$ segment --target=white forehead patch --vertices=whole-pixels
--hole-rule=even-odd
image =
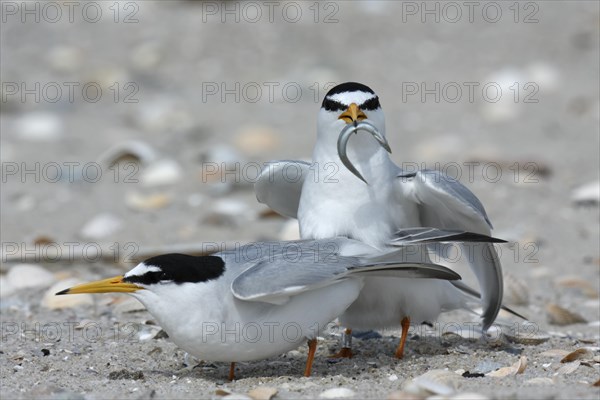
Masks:
[[[326,97],[329,99],[343,104],[348,106],[352,103],[359,105],[372,98],[377,97],[377,95],[372,93],[360,91],[354,91],[350,92],[339,93]]]
[[[148,272],[158,272],[162,270],[158,267],[154,266],[148,266],[142,262],[143,263],[140,263],[134,268],[125,274],[124,277],[137,276],[141,276]]]

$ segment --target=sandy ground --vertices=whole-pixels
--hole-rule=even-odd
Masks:
[[[0,112],[2,173],[1,216],[2,237],[0,391],[1,398],[210,398],[232,393],[242,395],[262,385],[277,390],[276,398],[312,398],[318,396],[369,398],[436,395],[481,398],[598,398],[600,327],[600,240],[597,183],[599,176],[599,6],[597,2],[527,2],[518,4],[478,2],[473,10],[429,2],[434,14],[427,14],[422,2],[301,2],[276,2],[271,23],[268,7],[259,2],[260,18],[250,6],[235,2],[141,2],[77,4],[71,19],[67,7],[58,3],[62,13],[32,1],[33,14],[25,14],[20,3],[2,2],[1,50],[2,108]],[[523,332],[513,343],[504,336],[492,342],[464,333],[462,338],[441,328],[410,335],[405,360],[392,359],[399,332],[383,332],[381,337],[355,341],[356,357],[334,363],[326,357],[339,345],[336,326],[324,333],[311,378],[303,378],[305,347],[276,358],[237,365],[238,381],[226,382],[228,365],[190,359],[159,332],[150,315],[118,296],[86,297],[61,306],[45,295],[72,283],[124,273],[135,261],[162,250],[194,251],[256,240],[293,237],[293,226],[282,219],[261,217],[266,208],[256,202],[251,185],[255,166],[272,159],[309,159],[315,136],[316,112],[329,84],[349,80],[365,82],[378,93],[387,116],[387,133],[395,161],[408,167],[438,168],[458,177],[480,197],[495,227],[494,235],[512,241],[500,249],[506,280],[506,302],[531,320],[542,344],[523,344]],[[525,356],[528,364],[522,373],[501,377],[462,377],[463,372],[484,374],[519,362]],[[412,379],[433,370],[448,370],[433,377],[443,388],[417,387]],[[503,315],[499,322],[510,338],[520,320]],[[453,312],[441,320],[462,324],[474,319],[470,314]],[[121,155],[114,145],[136,155],[110,167],[110,159]],[[584,347],[580,360],[560,363],[565,354]],[[221,175],[214,167],[237,168],[238,174]],[[41,270],[16,269],[22,263],[35,264]],[[466,281],[474,282],[468,271],[458,266]],[[564,315],[554,304],[580,316]],[[556,318],[565,317],[567,325],[557,325]],[[587,184],[589,194],[577,191]]]

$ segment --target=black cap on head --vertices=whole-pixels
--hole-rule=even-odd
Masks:
[[[328,111],[339,112],[345,111],[350,104],[343,104],[343,102],[330,99],[332,96],[343,93],[362,92],[371,94],[374,96],[358,105],[361,110],[366,111],[372,111],[380,108],[380,105],[378,97],[368,86],[355,82],[347,82],[338,85],[329,90],[322,103],[322,108]]]
[[[363,92],[375,94],[372,89],[365,85],[357,82],[346,82],[335,86],[329,90],[325,97],[326,97],[340,93],[349,92],[361,91]]]
[[[225,264],[222,258],[215,256],[201,256],[199,257],[181,254],[167,254],[150,258],[143,262],[148,268],[155,267],[159,269],[155,271],[151,270],[141,275],[126,276],[123,280],[124,282],[144,284],[148,285],[158,283],[162,281],[175,283],[175,284],[203,282],[221,277],[225,270]]]

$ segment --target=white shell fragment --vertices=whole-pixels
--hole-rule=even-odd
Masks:
[[[447,396],[454,394],[460,383],[464,378],[450,371],[438,369],[433,369],[407,382],[403,387],[406,391],[413,393],[426,393]]]
[[[164,193],[158,193],[146,195],[142,194],[138,192],[130,192],[126,194],[125,201],[126,205],[133,210],[138,211],[151,211],[166,207],[171,201],[171,197]]]
[[[277,389],[273,387],[263,386],[259,386],[248,391],[248,396],[255,400],[269,400],[276,395],[278,391]]]
[[[571,198],[573,202],[577,205],[583,206],[588,205],[596,205],[600,204],[600,181],[588,183],[577,188],[572,192]]]
[[[99,156],[98,162],[106,166],[112,166],[123,160],[131,160],[143,164],[148,164],[156,160],[157,154],[155,150],[147,143],[137,140],[131,140],[119,143],[118,143],[108,149]]]
[[[33,142],[47,142],[54,141],[60,138],[62,135],[64,128],[62,119],[54,113],[42,112],[30,112],[20,117],[16,122],[15,130],[19,138],[25,140]]]
[[[498,370],[487,373],[486,376],[502,378],[501,377],[511,376],[519,374],[522,374],[525,370],[527,366],[527,357],[521,356],[519,360],[511,366],[498,369]]]
[[[570,374],[574,372],[578,369],[582,362],[578,361],[573,361],[575,362],[569,362],[562,366],[556,371],[554,375],[556,376],[561,375],[566,375]]]

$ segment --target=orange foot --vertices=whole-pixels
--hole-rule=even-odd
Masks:
[[[334,354],[329,356],[329,358],[352,358],[353,356],[353,354],[351,348],[346,347],[342,347],[338,353]]]

